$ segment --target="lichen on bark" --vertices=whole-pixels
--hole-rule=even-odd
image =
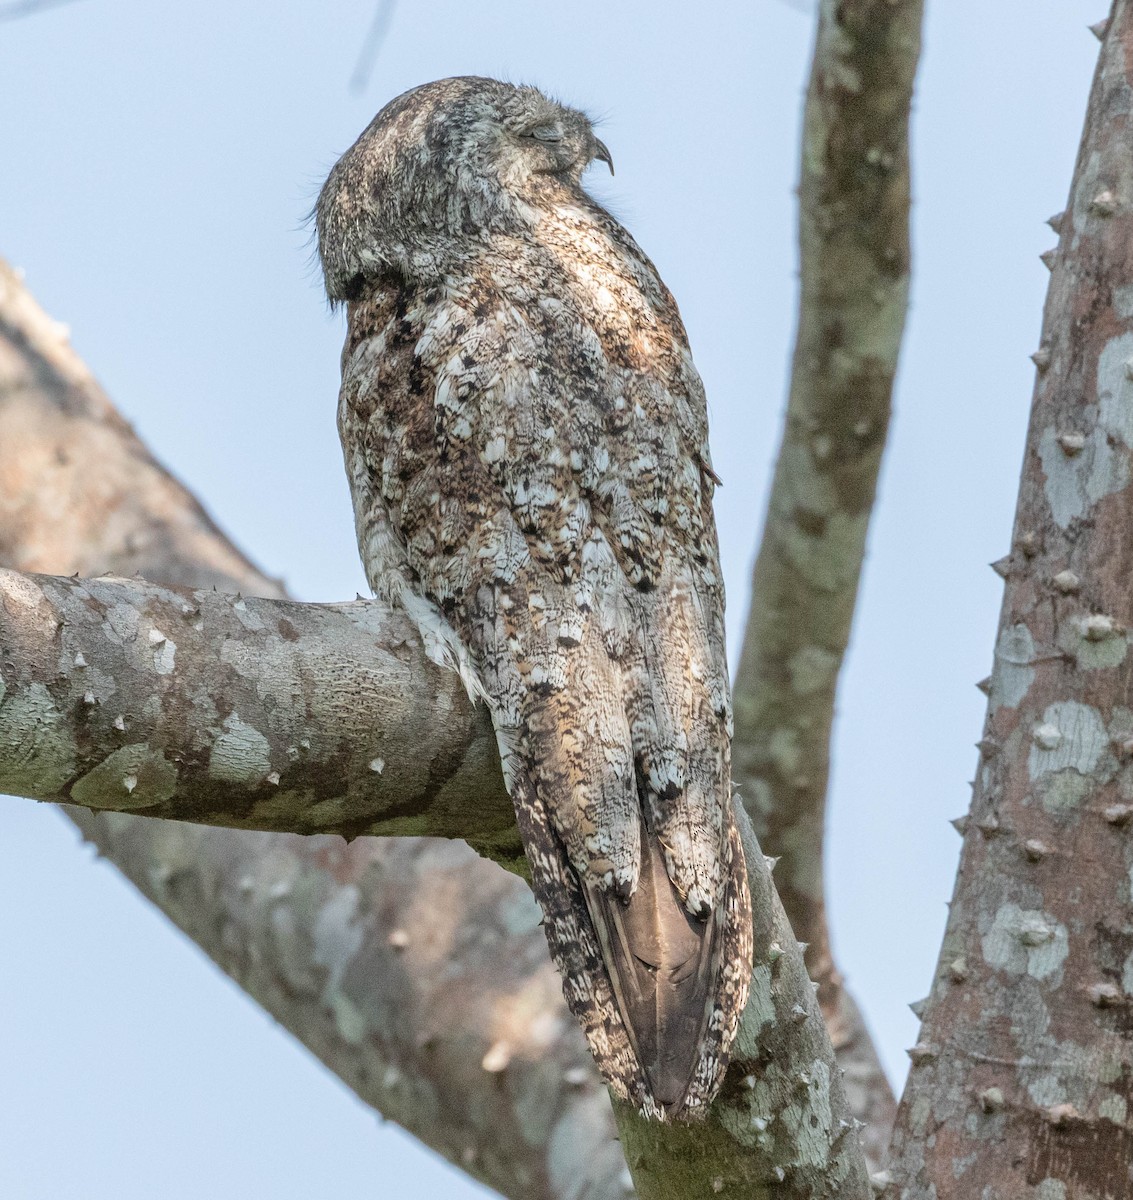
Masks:
[[[1009,557],[996,565],[1006,584],[978,769],[945,939],[895,1131],[889,1195],[915,1200],[994,1195],[1049,1200],[1133,1195],[1133,1043],[1129,1036],[1133,997],[1133,839],[1133,726],[1126,662],[1133,604],[1133,307],[1129,302],[1133,257],[1133,3],[1117,0],[1104,39],[1046,304],[1013,541]]]

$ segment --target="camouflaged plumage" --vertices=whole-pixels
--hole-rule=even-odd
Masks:
[[[746,995],[751,967],[750,899],[732,808],[729,760],[730,708],[704,394],[675,302],[632,237],[581,189],[580,175],[594,157],[609,158],[586,117],[528,88],[467,77],[424,85],[388,104],[332,171],[317,205],[319,246],[329,297],[349,310],[339,420],[361,551],[371,586],[410,611],[432,656],[460,671],[470,692],[488,701],[549,942],[569,1002],[610,1085],[651,1115],[695,1115],[716,1093]]]

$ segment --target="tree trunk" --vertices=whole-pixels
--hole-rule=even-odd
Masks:
[[[1057,223],[1060,236],[1036,362],[1037,376],[1012,548],[994,567],[1007,580],[975,787],[944,943],[896,1126],[888,1195],[917,1200],[981,1197],[1115,1198],[1133,1196],[1133,1131],[1129,1111],[1133,1073],[1133,925],[1130,921],[1133,834],[1133,715],[1129,694],[1130,631],[1133,625],[1133,267],[1133,2],[1117,0],[1102,49],[1067,211]]]

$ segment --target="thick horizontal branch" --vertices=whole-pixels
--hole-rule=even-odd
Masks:
[[[867,1146],[876,1165],[884,1154],[895,1105],[868,1033],[834,965],[826,916],[823,883],[823,845],[831,736],[837,680],[848,643],[889,417],[891,396],[906,314],[910,272],[908,117],[919,46],[922,5],[919,0],[823,0],[804,115],[800,201],[801,290],[799,319],[785,426],[753,579],[750,613],[735,684],[734,778],[765,850],[781,859],[775,882],[796,934],[809,945],[807,959],[858,1113],[868,1125]]]
[[[409,621],[373,600],[326,606],[165,588],[136,579],[82,579],[0,573],[0,791],[88,807],[253,830],[358,835],[425,835],[465,839],[485,854],[515,865],[524,861],[487,711],[471,704],[456,675],[429,662]]]

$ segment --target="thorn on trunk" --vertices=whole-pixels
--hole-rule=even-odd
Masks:
[[[911,1046],[904,1052],[909,1056],[913,1066],[918,1067],[924,1062],[932,1062],[938,1053],[936,1046],[930,1045],[926,1042],[918,1042],[915,1046]]]
[[[1086,640],[1094,642],[1104,641],[1118,632],[1117,622],[1108,614],[1100,613],[1093,613],[1082,622],[1082,632]]]
[[[1001,827],[1000,822],[996,814],[992,813],[977,822],[977,827],[985,838],[991,838],[999,832]]]
[[[889,1171],[883,1170],[870,1175],[870,1184],[872,1192],[876,1196],[881,1196],[892,1183],[892,1177]]]
[[[1058,727],[1048,722],[1045,722],[1036,727],[1033,731],[1032,737],[1035,744],[1040,750],[1052,751],[1058,747],[1062,740],[1062,732]]]
[[[1087,990],[1092,1004],[1099,1008],[1107,1008],[1116,1007],[1127,1002],[1122,990],[1109,981],[1093,985]]]
[[[1105,188],[1095,196],[1088,206],[1090,212],[1101,217],[1110,217],[1117,211],[1117,198],[1111,190]]]
[[[1075,573],[1069,570],[1063,570],[1054,576],[1052,580],[1053,586],[1061,593],[1067,595],[1076,593],[1080,587],[1080,579]]]

